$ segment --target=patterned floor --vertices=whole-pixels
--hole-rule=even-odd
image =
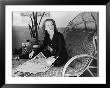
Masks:
[[[48,71],[35,73],[25,72],[20,72],[18,71],[17,73],[15,68],[20,65],[26,62],[27,61],[29,61],[25,59],[21,59],[19,60],[13,60],[13,68],[12,70],[13,74],[12,74],[15,78],[16,76],[23,77],[62,77],[62,74],[64,66],[60,67],[52,67],[47,70]],[[79,58],[75,60],[69,65],[68,66],[65,72],[65,77],[76,77],[80,72],[81,71],[85,68],[90,60],[91,59],[85,58]],[[82,77],[96,77],[98,76],[97,67],[97,61],[96,59],[92,59],[86,70],[83,70],[85,71],[78,76]]]

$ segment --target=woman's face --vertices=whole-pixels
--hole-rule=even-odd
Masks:
[[[45,31],[46,29],[48,33],[50,33],[54,31],[54,26],[52,21],[46,21],[45,24]]]

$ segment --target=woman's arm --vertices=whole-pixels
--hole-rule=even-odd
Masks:
[[[43,52],[46,48],[48,44],[48,40],[47,37],[44,37],[43,43],[38,49],[34,50],[35,54],[39,54],[37,53],[42,52],[43,54]]]

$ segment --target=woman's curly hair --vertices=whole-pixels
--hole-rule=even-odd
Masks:
[[[55,32],[59,31],[57,30],[55,21],[52,19],[46,19],[43,24],[42,27],[42,29],[45,35],[46,30],[45,29],[45,24],[47,21],[51,21],[53,23],[54,27],[54,32]]]

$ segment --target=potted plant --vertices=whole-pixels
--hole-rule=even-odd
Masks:
[[[37,23],[37,15],[38,17],[37,12],[32,12],[31,16],[30,14],[29,16],[31,20],[31,24],[28,24],[31,37],[31,41],[32,45],[39,45],[40,41],[39,43],[38,34],[38,30],[41,28],[39,26],[43,17],[45,13],[45,12],[42,13],[39,23]]]

